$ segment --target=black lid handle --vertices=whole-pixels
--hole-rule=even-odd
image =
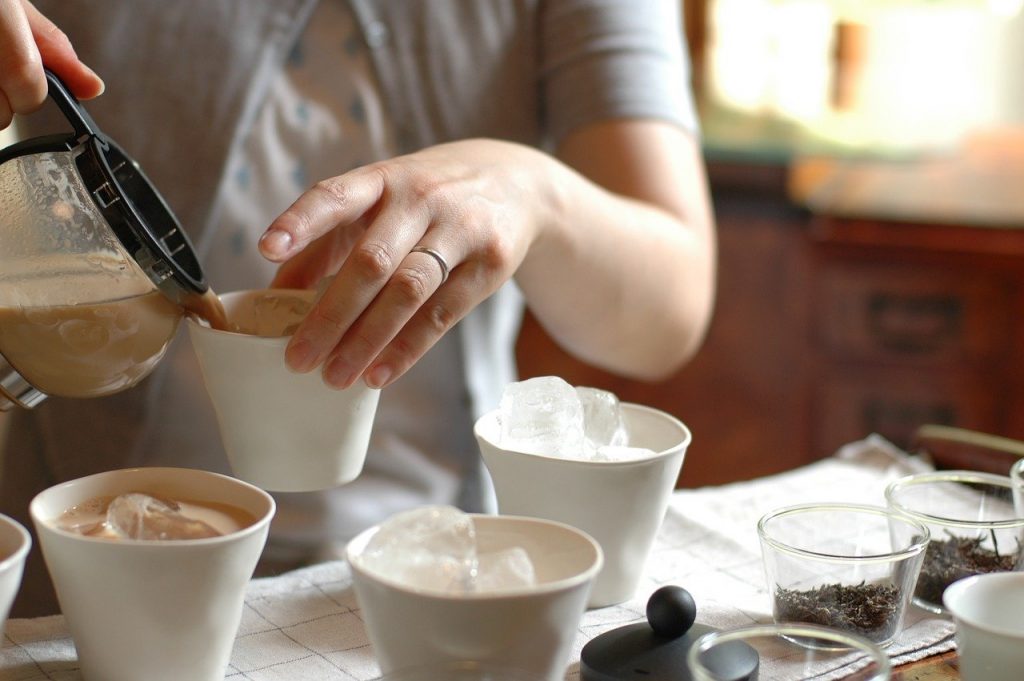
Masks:
[[[73,127],[77,139],[88,136],[99,136],[100,132],[96,124],[88,113],[59,77],[49,69],[44,69],[48,85],[48,93]]]

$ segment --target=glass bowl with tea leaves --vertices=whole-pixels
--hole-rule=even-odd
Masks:
[[[1011,477],[973,471],[947,470],[910,475],[891,482],[885,492],[887,503],[892,510],[926,525],[931,534],[914,595],[914,603],[927,610],[941,615],[946,613],[942,600],[943,592],[952,582],[977,574],[1021,570],[1024,566],[1024,517],[1015,507]]]
[[[804,623],[825,626],[860,635],[880,646],[886,646],[899,635],[928,543],[929,533],[925,525],[880,506],[832,503],[791,505],[769,512],[760,519],[757,527],[775,623]]]

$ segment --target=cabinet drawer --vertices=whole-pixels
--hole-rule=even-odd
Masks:
[[[984,278],[970,272],[929,268],[899,269],[884,264],[832,263],[823,268],[814,297],[814,315],[817,340],[827,352],[841,358],[913,363],[958,362],[988,362],[1000,358],[1008,347],[1011,321],[1010,307],[1011,289],[997,278]]]
[[[998,390],[993,388],[994,379],[963,372],[926,372],[910,370],[883,370],[859,366],[844,366],[828,373],[812,390],[811,419],[814,445],[817,455],[831,455],[842,444],[861,439],[872,433],[878,433],[900,447],[908,447],[918,427],[927,423],[956,426],[984,432],[999,432],[1000,419]]]

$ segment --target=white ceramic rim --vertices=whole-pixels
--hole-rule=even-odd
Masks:
[[[1010,471],[1010,477],[1014,484],[1018,486],[1024,484],[1024,458],[1021,458],[1012,465]]]
[[[286,346],[292,336],[281,336],[271,337],[240,333],[226,330],[213,329],[206,322],[198,320],[193,314],[186,314],[184,318],[192,331],[214,335],[222,335],[244,337],[255,343],[272,346]],[[270,291],[279,292],[283,294],[295,294],[304,297],[314,297],[317,291],[311,289],[271,289],[246,289],[226,292],[217,296],[222,302],[226,298]]]
[[[864,504],[828,503],[806,503],[783,507],[769,512],[760,518],[757,524],[757,531],[760,538],[769,545],[783,553],[824,561],[862,564],[894,562],[911,558],[926,550],[930,538],[930,532],[924,524],[912,518],[908,518],[885,507]],[[766,526],[771,520],[784,516],[810,512],[845,512],[860,513],[880,516],[908,524],[919,532],[917,540],[905,549],[883,554],[873,554],[853,556],[827,553],[798,548],[780,541],[770,535]]]
[[[346,546],[345,559],[352,570],[359,573],[368,580],[383,583],[401,592],[438,600],[463,602],[467,601],[517,599],[525,597],[546,594],[570,589],[596,578],[604,564],[604,554],[600,545],[592,536],[580,529],[562,522],[533,517],[510,515],[471,513],[470,518],[486,518],[557,527],[576,535],[588,542],[595,552],[596,558],[591,566],[586,570],[573,576],[530,587],[521,587],[480,592],[453,594],[434,589],[426,589],[411,587],[406,584],[384,577],[367,570],[360,565],[358,560],[353,560],[352,548],[357,542],[365,546],[370,536],[379,530],[379,524],[365,530],[352,539]]]
[[[729,630],[709,632],[698,638],[687,653],[687,666],[696,681],[714,681],[714,677],[700,661],[700,655],[714,645],[753,638],[801,637],[823,639],[829,642],[843,644],[853,651],[860,651],[878,666],[876,672],[868,681],[888,681],[891,677],[891,665],[888,655],[875,644],[860,635],[822,626],[805,624],[760,624],[741,627]],[[842,649],[830,649],[839,654]]]
[[[1007,489],[1012,494],[1014,484],[1010,477],[982,472],[962,470],[945,470],[907,475],[888,484],[885,490],[885,498],[890,507],[902,514],[926,523],[937,524],[953,527],[975,529],[1010,529],[1024,527],[1024,516],[1019,516],[1013,519],[1006,520],[974,521],[937,516],[912,509],[899,502],[895,497],[900,490],[914,486],[935,483],[964,483],[988,485]]]
[[[627,467],[631,465],[646,463],[670,456],[688,447],[692,440],[692,434],[688,427],[678,418],[662,410],[637,403],[621,402],[620,407],[642,412],[647,412],[664,418],[682,431],[683,437],[681,441],[666,449],[649,456],[620,461],[607,461],[577,458],[560,457],[508,449],[483,434],[479,427],[485,419],[493,418],[500,413],[500,409],[494,409],[481,416],[474,425],[474,431],[477,436],[488,442],[494,447],[506,453],[522,456],[561,462],[571,465],[614,467]]]
[[[0,561],[0,572],[4,572],[9,569],[12,565],[24,560],[30,549],[32,544],[31,536],[27,529],[18,521],[4,514],[0,514],[0,523],[5,524],[14,529],[21,538],[21,542],[14,552]]]
[[[123,547],[139,546],[154,547],[162,547],[157,550],[170,550],[182,546],[215,544],[235,541],[261,531],[273,518],[276,512],[276,503],[272,496],[264,490],[252,484],[233,477],[205,470],[176,467],[138,467],[100,472],[54,485],[38,493],[29,505],[31,516],[48,531],[80,541]],[[220,536],[194,539],[161,540],[157,539],[113,539],[101,537],[88,536],[59,528],[53,522],[54,518],[43,518],[38,508],[41,503],[41,498],[51,491],[80,485],[97,478],[118,474],[132,474],[139,471],[151,472],[155,474],[166,471],[179,472],[183,471],[222,479],[256,493],[269,503],[267,512],[247,526],[237,531]]]
[[[948,612],[955,618],[963,621],[983,631],[1013,638],[1021,638],[1021,630],[1010,630],[983,622],[971,617],[965,616],[958,612],[956,608],[951,606],[951,602],[961,596],[963,592],[975,586],[982,578],[994,581],[1024,581],[1024,573],[1012,571],[1010,572],[998,572],[979,574],[957,580],[946,588],[943,594],[943,604]]]

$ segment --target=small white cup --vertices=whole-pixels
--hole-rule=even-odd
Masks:
[[[1002,572],[976,575],[955,582],[946,589],[943,596],[944,605],[955,621],[960,674],[964,681],[1020,681],[1024,665],[1024,572]]]
[[[31,546],[31,538],[28,532],[20,523],[5,515],[0,514],[0,635],[3,635],[3,628],[19,588],[27,555]]]
[[[222,681],[242,614],[245,592],[263,548],[275,506],[270,495],[256,487],[230,477],[199,470],[172,468],[140,468],[105,472],[56,485],[36,495],[29,508],[43,554],[78,655],[82,676],[87,681]],[[236,532],[218,537],[190,540],[114,540],[87,536],[59,529],[53,522],[71,507],[96,497],[110,497],[131,491],[185,501],[222,503],[237,507],[256,519],[252,524]]]
[[[369,528],[350,542],[345,553],[352,570],[354,589],[375,654],[383,673],[447,663],[474,663],[492,671],[507,669],[512,678],[524,672],[544,681],[562,681],[591,586],[603,560],[598,543],[579,530],[559,523],[533,518],[473,515],[479,551],[486,552],[521,546],[530,557],[537,579],[537,585],[484,593],[452,594],[420,590],[384,579],[360,566],[360,556],[379,527]]]
[[[493,479],[500,513],[552,519],[578,528],[597,539],[604,553],[604,566],[594,585],[588,606],[601,607],[629,600],[635,593],[656,534],[664,518],[670,496],[678,478],[691,435],[683,423],[665,412],[636,404],[621,403],[621,411],[631,447],[652,449],[657,454],[645,459],[611,462],[564,459],[507,450],[500,446],[499,409],[487,413],[476,422],[474,431],[485,463]]]
[[[352,481],[362,472],[380,393],[359,381],[343,391],[329,388],[317,371],[299,375],[286,368],[284,356],[289,337],[268,337],[214,330],[189,317],[189,333],[218,422],[220,433],[234,475],[270,491],[299,492],[332,488]],[[220,296],[229,321],[249,327],[255,300],[268,294],[267,289],[227,293]],[[315,291],[281,290],[280,294],[312,300]],[[285,318],[278,324],[269,323],[264,312],[263,324],[283,328],[301,318]]]

